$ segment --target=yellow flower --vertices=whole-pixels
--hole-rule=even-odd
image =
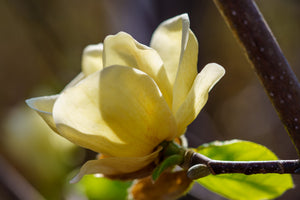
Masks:
[[[197,75],[197,67],[198,45],[196,38],[189,27],[189,19],[187,13],[170,19],[160,24],[154,33],[151,42],[150,47],[140,44],[129,35],[123,32],[106,37],[103,44],[91,45],[84,50],[82,61],[82,72],[58,95],[34,98],[27,100],[28,105],[37,111],[54,131],[77,145],[90,149],[103,155],[98,160],[91,160],[85,163],[75,181],[79,180],[84,174],[99,173],[109,176],[132,174],[145,168],[155,160],[161,150],[160,143],[164,141],[170,141],[184,134],[186,128],[196,117],[206,102],[209,92],[216,82],[224,75],[225,71],[220,65],[212,63],[205,66],[201,72]]]

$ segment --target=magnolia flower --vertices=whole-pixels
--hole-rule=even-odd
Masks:
[[[208,93],[218,80],[224,75],[225,71],[220,65],[212,63],[205,66],[198,75],[197,68],[198,44],[195,36],[189,27],[189,19],[187,13],[170,19],[161,23],[154,33],[149,47],[139,43],[128,34],[123,32],[105,37],[104,44],[90,45],[84,50],[82,61],[82,72],[58,95],[34,98],[27,100],[27,104],[39,113],[42,117],[55,132],[80,146],[102,154],[95,160],[91,160],[85,163],[77,176],[73,181],[77,181],[85,174],[100,173],[107,176],[133,174],[145,168],[156,160],[162,148],[158,145],[164,141],[170,141],[184,134],[186,128],[196,117],[208,99]]]

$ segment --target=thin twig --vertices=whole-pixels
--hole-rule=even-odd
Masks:
[[[246,175],[257,174],[275,173],[282,174],[296,174],[300,175],[300,160],[283,160],[261,161],[226,161],[214,160],[207,157],[201,154],[197,153],[192,153],[190,159],[190,170],[194,166],[202,166],[207,168],[203,176],[210,174],[216,175],[220,174],[237,173],[241,173]],[[199,175],[192,172],[188,172],[189,177],[195,179],[199,178]],[[201,171],[203,173],[203,167]]]
[[[270,99],[295,146],[299,157],[300,157],[300,86],[298,80],[284,56],[281,50],[259,10],[253,0],[213,0],[225,20],[242,46],[246,54],[262,83]]]

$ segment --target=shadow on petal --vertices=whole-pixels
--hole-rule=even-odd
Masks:
[[[193,85],[188,94],[185,100],[179,108],[175,115],[176,120],[178,125],[178,132],[179,136],[184,133],[185,128],[196,118],[199,113],[206,103],[208,98],[209,92],[218,81],[222,78],[225,73],[225,69],[221,66],[215,63],[210,63],[205,66],[197,76],[194,81]]]
[[[137,172],[139,171],[145,173],[144,171],[140,171],[145,167],[148,168],[150,163],[154,162],[157,159],[162,148],[163,147],[159,146],[156,151],[148,155],[141,157],[111,157],[95,160],[91,160],[86,162],[81,168],[79,173],[71,181],[71,183],[75,183],[79,181],[84,175],[89,174],[94,174],[98,173],[102,174],[106,176],[109,176],[117,178],[117,176],[119,176],[123,174],[124,178],[126,175],[124,174],[127,174],[127,177],[132,179],[136,178],[138,174],[140,177],[143,173],[139,174]],[[128,177],[130,174],[134,177]]]
[[[50,96],[47,96],[39,97],[28,99],[26,101],[27,105],[38,113],[45,121],[50,127],[50,128],[56,132],[57,132],[56,126],[53,119],[52,112],[54,104],[59,96],[60,95],[54,95]]]
[[[125,156],[136,155],[141,156],[151,153],[155,147],[165,140],[172,140],[177,132],[177,127],[174,116],[162,95],[158,87],[151,77],[138,69],[121,66],[110,66],[101,71],[99,82],[99,109],[102,118],[120,140],[128,145],[127,151],[132,153]]]

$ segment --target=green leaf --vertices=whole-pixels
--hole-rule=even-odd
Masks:
[[[155,182],[156,181],[162,172],[166,169],[172,166],[179,164],[183,161],[183,156],[179,154],[175,154],[175,155],[170,156],[165,159],[162,163],[155,168],[152,174],[152,178]]]
[[[260,199],[273,199],[283,194],[287,190],[293,187],[293,182],[290,174],[258,174],[254,175],[234,174],[222,174],[220,175],[210,175],[197,180],[198,183],[210,190],[230,199],[248,200],[249,199],[253,200]],[[247,161],[254,160],[252,161],[265,160],[276,160],[278,159],[275,154],[265,147],[258,144],[246,141],[232,140],[233,141],[217,142],[202,145],[196,151],[212,159],[218,160],[237,161]]]
[[[110,179],[102,177],[96,177],[93,175],[85,175],[81,180],[80,182],[76,184],[79,189],[80,190],[86,195],[89,200],[119,200],[123,200],[127,199],[128,188],[131,186],[131,182],[127,181],[110,180]]]

